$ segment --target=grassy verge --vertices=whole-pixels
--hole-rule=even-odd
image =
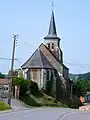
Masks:
[[[25,97],[20,97],[20,101],[21,100],[26,104],[33,107],[38,107],[42,106],[29,96],[23,96]]]
[[[6,104],[2,101],[0,101],[0,111],[7,110],[11,109],[10,108],[9,105]]]
[[[37,95],[32,95],[32,94],[28,96],[24,96],[24,97],[20,99],[23,101],[28,105],[35,107],[45,106],[52,107],[69,107],[67,105],[56,100],[54,100],[56,99],[44,93],[41,93]]]

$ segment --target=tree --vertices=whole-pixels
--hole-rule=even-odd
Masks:
[[[0,78],[5,78],[5,75],[0,72]]]
[[[78,80],[74,86],[74,92],[76,96],[81,97],[79,96],[84,96],[88,90],[89,92],[90,90],[90,82],[87,80]]]
[[[28,85],[29,81],[23,78],[19,77],[14,77],[13,80],[13,86],[18,85]]]
[[[18,77],[14,77],[12,83],[14,87],[15,85],[20,86],[20,96],[23,96],[27,94],[28,89],[29,81],[23,78]]]
[[[28,94],[26,93],[30,94],[29,93],[36,95],[39,91],[39,89],[37,83],[33,81],[24,79],[25,78],[18,77],[14,77],[13,80],[13,84],[12,82],[13,86],[18,85],[16,86],[20,86],[20,96],[24,96]]]

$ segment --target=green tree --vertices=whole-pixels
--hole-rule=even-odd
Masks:
[[[18,85],[28,85],[29,81],[23,78],[19,77],[14,77],[13,80],[13,86]]]
[[[78,80],[74,86],[75,91],[75,95],[79,97],[82,96],[84,96],[88,90],[89,92],[90,90],[90,82],[87,80]]]
[[[18,85],[16,86],[20,86],[20,96],[24,96],[31,93],[32,94],[37,95],[39,93],[39,89],[37,83],[33,81],[24,79],[25,78],[15,77],[13,79],[13,84],[12,82],[13,86]]]
[[[0,72],[0,78],[5,78],[5,75]]]
[[[12,85],[13,83],[13,88],[15,85],[20,86],[20,96],[25,96],[27,93],[28,89],[29,81],[23,78],[18,77],[14,77],[13,80]]]

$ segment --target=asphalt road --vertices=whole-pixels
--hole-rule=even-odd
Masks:
[[[26,105],[22,102],[17,101],[19,100],[13,99],[11,101],[11,106],[13,110],[20,110],[27,109]],[[8,103],[8,99],[6,98],[4,98],[3,101],[7,104]]]
[[[25,110],[13,112],[0,114],[0,120],[90,120],[90,113],[86,112],[77,112],[76,110],[61,108],[32,108],[28,110]]]

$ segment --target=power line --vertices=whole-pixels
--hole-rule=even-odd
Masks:
[[[69,65],[72,66],[85,68],[90,68],[90,64],[84,64],[76,63],[68,62],[64,61],[64,63]],[[0,60],[9,60],[9,61],[13,59],[10,58],[2,57],[0,57]],[[18,58],[14,59],[16,61],[20,63],[22,63],[20,60],[22,59],[16,59]],[[55,62],[54,60],[53,62]]]
[[[0,60],[13,60],[10,58],[0,57]],[[21,60],[19,59],[13,59],[17,61],[17,60]]]
[[[20,63],[23,63],[21,61],[17,59],[16,61]]]
[[[29,46],[34,48],[35,50],[36,48],[34,46],[27,42],[18,35],[18,38],[26,44],[29,45]]]
[[[68,62],[63,61],[65,62],[65,63],[69,65],[73,66],[77,67],[75,66],[85,68],[90,68],[90,64],[82,64],[78,63],[80,64]]]
[[[72,66],[85,68],[90,68],[90,64],[84,64],[76,63],[68,62],[64,61],[64,63],[69,65]],[[9,60],[9,61],[13,59],[10,58],[2,57],[0,57],[0,60]],[[18,58],[14,59],[16,61],[20,63],[22,63],[21,60],[22,59],[16,59]],[[54,62],[56,61],[51,61]]]
[[[64,63],[69,65],[72,66],[85,68],[90,68],[90,64],[84,64],[76,63],[68,62],[64,61]],[[29,45],[29,46],[34,48],[35,50],[36,48],[34,46],[27,42],[18,35],[18,38],[26,44]],[[11,60],[13,59],[3,57],[0,57],[0,60]],[[14,59],[16,61],[20,63],[23,63],[19,60],[21,59]],[[54,60],[53,62],[55,62]]]

